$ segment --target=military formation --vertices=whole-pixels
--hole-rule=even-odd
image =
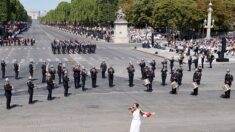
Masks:
[[[48,92],[47,100],[53,100],[53,95],[52,97],[53,90],[56,86],[61,85],[64,87],[64,96],[67,97],[69,96],[70,81],[73,80],[75,89],[82,88],[82,92],[87,90],[86,86],[86,82],[88,74],[87,70],[83,67],[77,64],[72,68],[73,74],[73,79],[70,78],[68,69],[65,64],[59,62],[56,68],[54,65],[50,65],[46,62],[43,62],[41,66],[42,77],[41,82],[46,84]],[[177,94],[180,86],[182,85],[183,72],[184,70],[181,64],[177,69],[174,63],[176,60],[173,58],[169,60],[165,59],[160,63],[162,64],[161,73],[162,86],[166,86],[166,80],[168,73],[168,61],[170,64],[170,81],[171,89],[170,94]],[[97,83],[98,73],[101,72],[101,78],[104,79],[108,76],[108,85],[110,88],[114,87],[114,77],[115,71],[112,65],[108,67],[105,61],[102,61],[100,65],[100,69],[93,67],[90,69],[91,87],[96,88],[98,87]],[[137,62],[140,68],[141,75],[141,79],[142,79],[146,88],[146,92],[152,92],[153,88],[153,82],[155,77],[156,63],[154,59],[147,63],[143,59],[139,62]],[[8,78],[5,79],[6,69],[7,64],[2,58],[1,62],[1,66],[2,76],[5,80],[4,88],[5,92],[6,100],[6,108],[8,109],[12,108],[10,106],[11,101],[12,91],[14,88],[11,84]],[[28,69],[29,69],[29,76],[27,84],[28,88],[29,98],[28,104],[33,104],[33,100],[34,90],[37,86],[35,86],[33,81],[35,70],[35,65],[33,61],[30,61]],[[202,72],[203,66],[199,66],[196,68],[192,78],[192,90],[191,95],[197,96],[199,92],[199,88],[202,76]],[[233,80],[233,76],[228,68],[225,78],[223,88],[224,90],[224,94],[220,96],[223,98],[230,98],[231,87]],[[135,69],[134,65],[131,61],[126,69],[128,74],[129,80],[129,87],[134,87],[134,81]],[[20,67],[19,63],[16,60],[13,66],[13,70],[15,73],[15,79],[19,79]],[[56,76],[58,76],[58,83],[56,83]]]
[[[51,47],[53,54],[95,54],[96,50],[96,44],[92,44],[92,43],[88,41],[84,42],[76,40],[75,41],[69,40],[55,40],[51,43]]]
[[[6,46],[34,46],[35,42],[36,43],[35,39],[31,38],[32,39],[28,38],[26,39],[20,39],[10,40],[12,39],[6,40],[0,40],[0,46],[3,46],[1,47]]]

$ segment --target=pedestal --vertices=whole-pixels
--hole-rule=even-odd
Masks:
[[[118,20],[113,24],[115,24],[114,35],[114,43],[126,44],[129,43],[128,30],[128,22],[124,20]]]

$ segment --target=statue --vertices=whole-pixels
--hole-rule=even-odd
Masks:
[[[117,20],[125,20],[125,15],[122,10],[122,8],[119,8],[119,9],[116,14],[117,18]]]

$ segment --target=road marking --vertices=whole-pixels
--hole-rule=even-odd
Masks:
[[[51,59],[47,59],[48,62],[51,62]]]

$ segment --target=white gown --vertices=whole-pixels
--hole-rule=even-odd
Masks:
[[[131,123],[130,132],[140,132],[140,127],[141,123],[140,116],[141,118],[140,111],[139,109],[138,109],[134,111],[133,114],[133,118]]]

